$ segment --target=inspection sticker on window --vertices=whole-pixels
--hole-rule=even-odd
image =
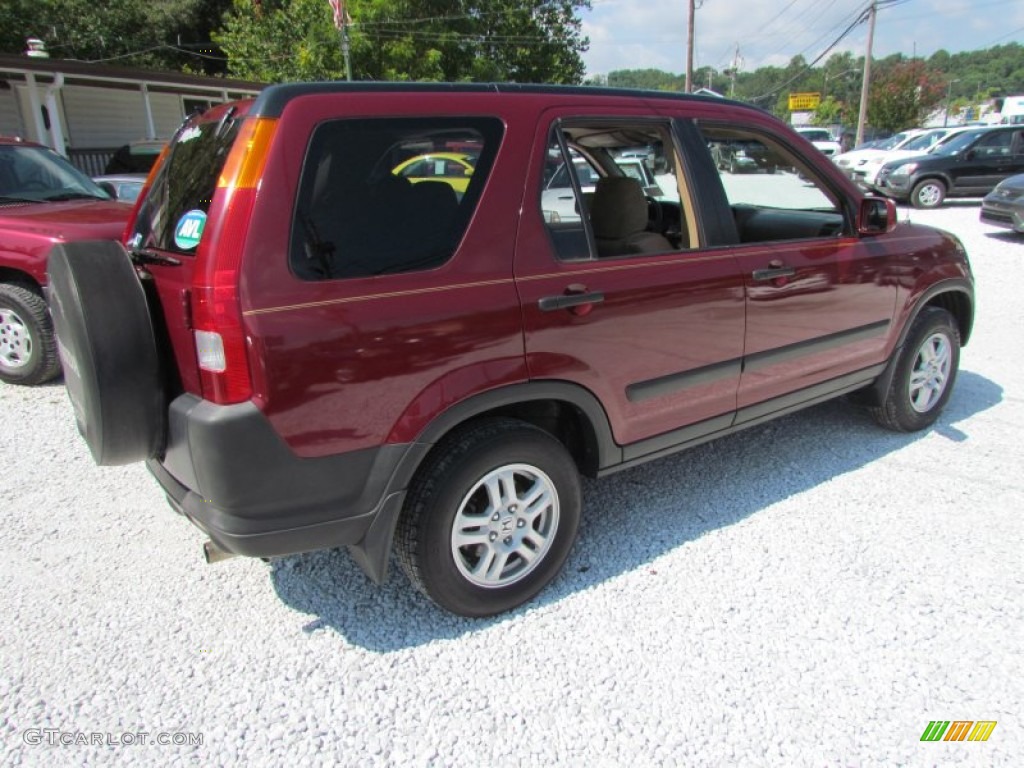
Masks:
[[[184,214],[180,219],[175,229],[174,238],[175,245],[182,250],[193,249],[199,244],[207,218],[206,213],[201,210],[195,209]]]

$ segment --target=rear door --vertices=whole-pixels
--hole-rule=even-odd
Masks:
[[[545,112],[538,127],[527,182],[515,259],[516,281],[522,303],[528,368],[532,380],[552,379],[573,382],[595,394],[605,407],[617,442],[623,445],[663,436],[625,453],[628,458],[730,425],[734,415],[744,332],[743,282],[736,258],[729,252],[698,249],[692,200],[681,174],[680,154],[668,120],[639,109],[562,108]],[[607,208],[599,202],[604,179],[597,181],[592,201],[577,181],[572,191],[574,208],[588,214],[574,221],[554,221],[541,210],[545,168],[570,163],[570,150],[588,158],[597,176],[624,176],[614,163],[617,153],[647,145],[677,184],[682,202],[651,203],[652,224],[635,238],[644,243],[633,252],[599,251],[599,235],[607,234],[608,214],[629,218],[624,209]]]

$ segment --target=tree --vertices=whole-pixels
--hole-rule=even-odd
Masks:
[[[685,86],[685,77],[681,75],[676,75],[657,69],[640,69],[638,70],[621,70],[613,71],[608,74],[607,84],[612,87],[633,88],[653,90],[663,90],[682,91]]]
[[[836,100],[833,96],[829,95],[823,100],[819,104],[811,118],[811,124],[819,126],[826,126],[837,125],[845,123],[847,110],[845,104]]]
[[[590,7],[590,0],[350,0],[345,4],[352,21],[349,29],[354,79],[387,80],[483,81],[580,83],[585,70],[581,56],[588,46],[577,11]],[[228,53],[232,75],[271,82],[289,80],[336,79],[344,73],[338,30],[334,29],[329,5],[323,0],[235,0],[214,40]]]
[[[924,61],[915,59],[910,61],[885,62],[888,66],[881,67],[877,77],[873,77],[867,111],[868,122],[876,128],[894,132],[922,124],[926,118],[945,98],[946,82],[942,75],[928,66]]]
[[[0,51],[17,54],[24,52],[26,37],[38,37],[44,41],[51,57],[178,70],[184,68],[213,74],[225,71],[225,60],[210,44],[209,31],[230,5],[231,0],[154,0],[144,3],[134,0],[107,0],[103,3],[85,0],[4,0],[0,5]]]

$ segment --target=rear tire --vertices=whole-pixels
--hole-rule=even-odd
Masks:
[[[0,284],[0,380],[11,384],[28,386],[41,384],[54,378],[61,372],[52,322],[45,302],[42,297],[27,287],[19,284]]]
[[[549,434],[525,422],[509,419],[487,419],[459,430],[438,444],[413,481],[396,534],[396,547],[401,565],[415,587],[440,606],[464,617],[483,617],[507,611],[531,599],[558,574],[575,540],[580,517],[581,494],[578,470],[565,448]]]
[[[870,409],[878,424],[894,431],[903,432],[917,431],[932,425],[937,419],[951,395],[958,369],[960,346],[959,330],[952,316],[943,309],[931,307],[923,310],[914,321],[896,364],[896,368],[881,406]]]
[[[125,249],[114,241],[91,241],[59,244],[52,249],[48,262],[51,308],[66,385],[80,432],[85,439],[97,465],[120,465],[155,457],[162,448],[165,434],[166,410],[161,364],[151,314],[140,279]]]

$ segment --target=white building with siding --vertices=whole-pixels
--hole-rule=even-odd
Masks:
[[[58,59],[35,59],[22,56],[0,55],[0,135],[17,136],[47,145],[67,156],[81,168],[91,174],[101,173],[108,159],[118,147],[138,140],[168,140],[187,114],[219,102],[252,97],[263,87],[261,83],[142,69],[112,67]]]

